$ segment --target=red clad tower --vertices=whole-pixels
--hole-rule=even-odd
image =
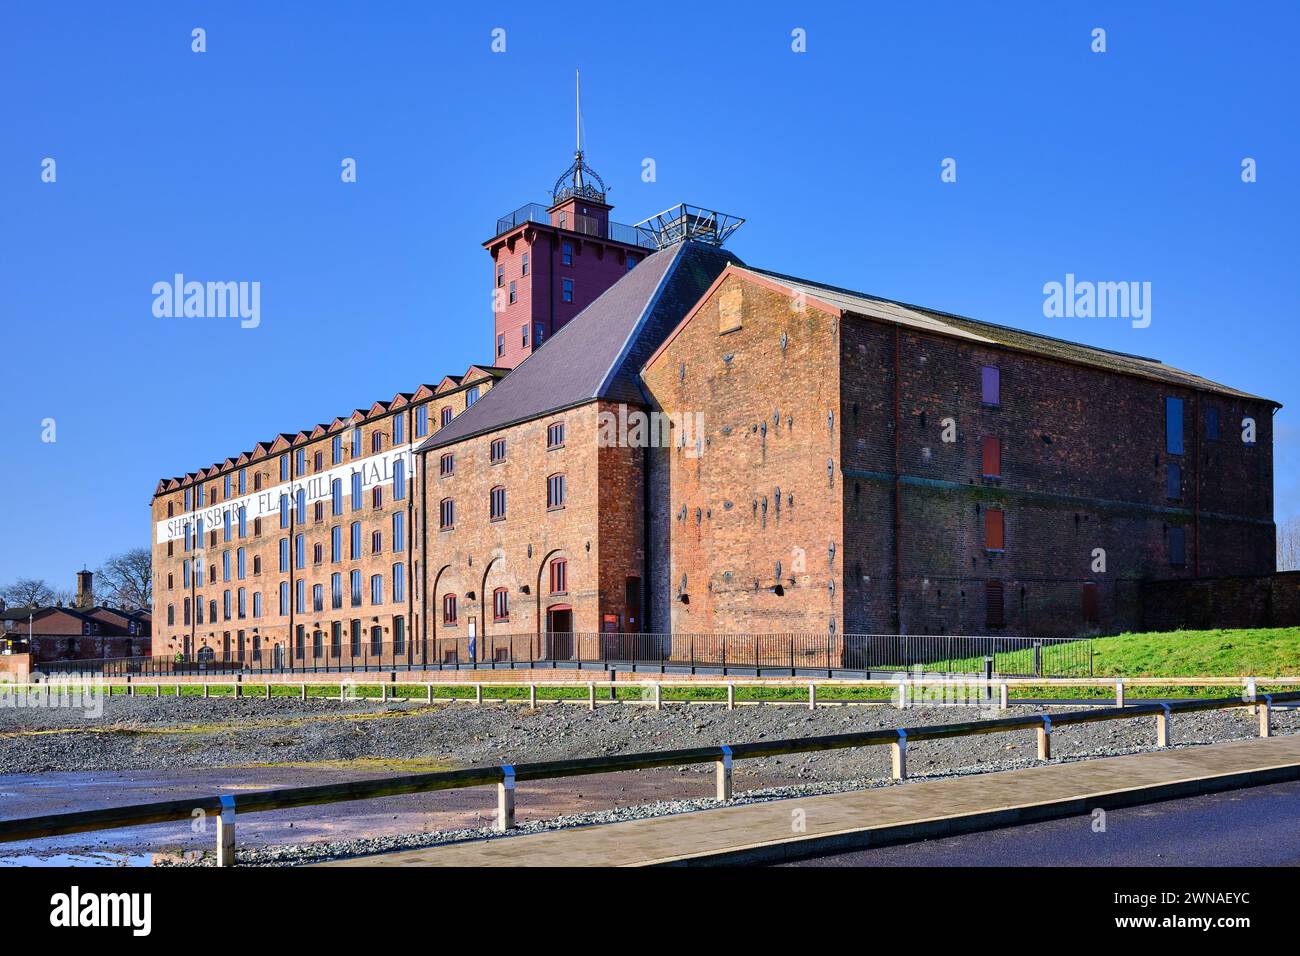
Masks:
[[[498,220],[494,236],[483,244],[493,258],[493,288],[494,334],[492,346],[492,365],[513,369],[554,333],[657,247],[648,231],[610,221],[604,182],[586,163],[580,147],[571,166],[556,181],[549,206],[531,203]]]

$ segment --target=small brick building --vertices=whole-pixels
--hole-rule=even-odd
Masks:
[[[526,206],[499,220],[488,250],[494,299],[492,363],[268,442],[194,472],[160,481],[153,502],[157,654],[267,663],[440,662],[582,655],[641,633],[894,633],[1071,635],[1137,626],[1144,581],[1273,573],[1271,402],[1144,358],[1069,343],[749,267],[722,245],[738,221],[701,207],[678,206],[631,228],[611,221],[603,187],[579,154],[544,206]]]

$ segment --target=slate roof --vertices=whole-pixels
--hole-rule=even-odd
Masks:
[[[804,292],[808,296],[850,313],[880,319],[916,329],[1029,352],[1065,361],[1166,382],[1184,387],[1265,402],[1280,407],[1277,402],[1223,385],[1163,363],[1156,359],[1090,346],[843,289],[744,265],[740,269]]]
[[[741,262],[732,252],[710,245],[687,240],[648,256],[548,339],[482,397],[419,447],[422,452],[598,399],[640,404],[648,404],[639,379],[640,368],[729,263]]]

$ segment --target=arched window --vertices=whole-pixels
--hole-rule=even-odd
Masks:
[[[490,490],[490,520],[495,521],[504,520],[506,513],[506,490],[504,486],[496,486]]]
[[[457,596],[454,594],[446,594],[443,599],[443,622],[444,626],[455,626],[457,623]]]
[[[439,517],[439,525],[440,529],[450,529],[454,527],[455,519],[455,511],[453,498],[445,498],[440,502]]]
[[[343,512],[343,499],[342,482],[340,478],[334,478],[331,483],[332,514],[340,516]]]
[[[169,626],[175,624],[175,620],[174,605],[170,604],[167,607],[167,623]]]
[[[450,424],[454,414],[451,407],[444,407],[441,411],[441,426],[444,427]]]
[[[565,478],[564,474],[557,474],[547,477],[547,508],[551,510],[564,508],[566,499]]]
[[[494,590],[493,595],[493,606],[494,620],[499,621],[506,621],[509,619],[508,596],[508,589],[502,587]]]
[[[550,562],[550,593],[555,594],[562,594],[567,593],[567,559],[557,558]]]

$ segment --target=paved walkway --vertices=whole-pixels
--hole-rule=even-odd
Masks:
[[[1248,785],[1300,778],[1300,734],[1170,750],[961,777],[913,781],[871,790],[729,807],[635,821],[389,853],[326,864],[354,866],[630,866],[696,862],[725,863],[771,862],[807,854],[915,840],[1146,802],[1162,797],[1184,796]],[[527,784],[521,784],[517,799],[527,801]]]

